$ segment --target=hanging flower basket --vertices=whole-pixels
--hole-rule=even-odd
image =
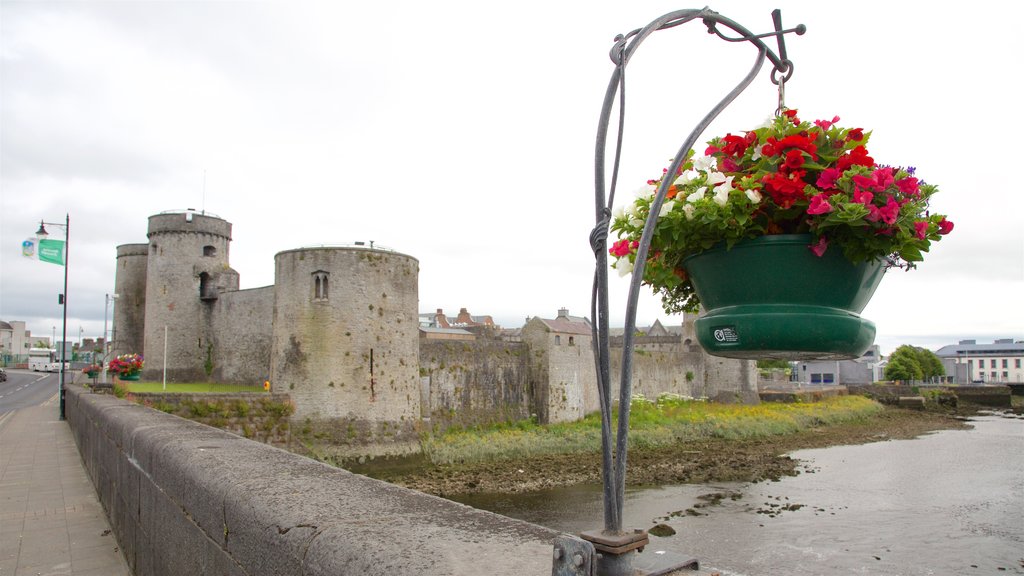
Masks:
[[[144,363],[142,355],[137,354],[128,354],[119,356],[110,361],[108,368],[110,372],[116,374],[119,379],[132,381],[139,380]]]
[[[118,379],[125,381],[138,381],[140,378],[140,372],[130,373],[127,374],[123,373],[118,375]]]
[[[655,289],[668,313],[707,311],[697,322],[698,339],[710,354],[743,358],[832,359],[859,357],[873,342],[874,325],[859,317],[887,267],[914,268],[933,243],[952,230],[953,224],[942,215],[929,212],[929,199],[938,189],[916,178],[914,169],[877,164],[865,147],[871,132],[837,127],[838,119],[801,122],[795,110],[786,110],[760,127],[743,133],[711,139],[702,157],[691,151],[676,172],[651,181],[637,193],[635,201],[616,211],[611,228],[620,236],[608,252],[616,258],[613,266],[622,276],[633,272],[640,238],[655,201],[655,192],[666,185],[665,201],[657,210],[654,232],[643,270],[643,282]]]
[[[830,359],[857,358],[873,344],[876,331],[873,323],[859,316],[881,281],[885,268],[881,261],[853,263],[835,250],[818,257],[807,249],[812,236],[805,234],[767,236],[737,243],[732,249],[721,247],[687,258],[682,265],[690,272],[696,292],[707,312],[695,321],[696,335],[703,348],[711,354],[733,358]]]

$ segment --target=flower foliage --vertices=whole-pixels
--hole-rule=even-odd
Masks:
[[[692,149],[678,171],[647,182],[633,203],[615,212],[611,228],[620,238],[608,249],[621,276],[632,272],[644,224],[650,213],[655,193],[666,178],[672,180],[660,209],[642,280],[660,294],[667,312],[696,311],[700,304],[682,260],[721,244],[729,248],[742,240],[777,234],[811,234],[812,240],[807,248],[820,257],[828,250],[840,250],[852,263],[884,259],[888,265],[913,268],[932,244],[953,229],[953,223],[940,214],[929,213],[929,199],[938,189],[917,178],[914,169],[877,164],[865,148],[871,132],[838,127],[839,118],[803,123],[790,108],[753,131],[711,139],[703,156],[697,157]]]
[[[138,373],[142,370],[144,363],[142,355],[136,353],[118,356],[110,361],[108,366],[108,370],[116,374],[123,376],[131,376]]]

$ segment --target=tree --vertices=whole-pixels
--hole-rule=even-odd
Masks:
[[[886,369],[886,378],[890,380],[920,380],[924,381],[945,375],[945,368],[939,358],[932,352],[926,349],[907,345],[902,345],[896,349],[890,357]]]
[[[775,359],[759,359],[757,362],[757,367],[762,370],[774,370],[772,369],[786,370],[792,368],[789,362],[785,360]]]

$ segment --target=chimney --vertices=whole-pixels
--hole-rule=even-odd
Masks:
[[[563,307],[558,310],[558,314],[557,318],[569,319],[569,313],[568,309]]]

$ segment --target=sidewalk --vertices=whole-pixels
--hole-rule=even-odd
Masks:
[[[0,576],[41,576],[62,575],[85,576],[131,576],[94,489],[85,470],[67,422],[58,420],[57,400],[55,395],[43,404],[0,415]]]

